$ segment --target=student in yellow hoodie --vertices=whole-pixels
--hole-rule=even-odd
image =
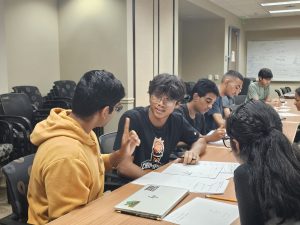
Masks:
[[[51,110],[49,117],[45,120],[37,124],[31,135],[31,142],[38,147],[32,167],[27,196],[29,205],[28,212],[28,223],[33,224],[44,224],[61,216],[102,196],[104,187],[104,175],[105,171],[117,166],[122,160],[130,160],[135,147],[139,145],[140,141],[135,131],[129,131],[129,119],[126,120],[126,125],[123,132],[122,145],[119,150],[107,155],[100,154],[99,144],[96,136],[92,129],[96,127],[103,127],[110,121],[115,111],[119,111],[123,108],[119,101],[124,97],[124,88],[119,80],[115,78],[112,73],[102,70],[93,70],[84,74],[77,85],[72,103],[72,110],[67,110],[56,108]]]

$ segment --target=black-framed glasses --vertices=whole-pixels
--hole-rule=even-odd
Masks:
[[[223,143],[226,148],[231,148],[230,141],[230,137],[228,136],[226,136],[222,138]]]
[[[150,98],[153,102],[157,104],[161,102],[162,102],[163,105],[167,106],[171,106],[175,105],[176,101],[168,98],[169,97],[163,96],[161,96],[153,94],[153,95],[150,96]]]
[[[118,104],[114,106],[114,111],[119,112],[123,109],[123,105],[122,104]]]
[[[123,105],[120,103],[114,106],[109,106],[109,112],[112,113],[114,111],[119,112],[123,109]]]

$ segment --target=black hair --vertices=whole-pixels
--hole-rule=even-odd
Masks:
[[[213,93],[214,94],[218,97],[219,96],[219,92],[218,88],[214,82],[208,79],[201,79],[197,81],[197,82],[194,86],[191,93],[191,98],[190,100],[194,99],[193,98],[194,93],[196,93],[200,96],[198,97],[202,97],[209,93]]]
[[[182,80],[176,76],[168,74],[164,73],[166,74],[160,74],[154,77],[152,81],[150,81],[149,86],[148,93],[151,95],[158,95],[158,96],[162,95],[166,95],[170,100],[174,100],[178,102],[182,100],[184,98],[185,90],[185,86]]]
[[[273,77],[272,71],[270,69],[266,68],[262,68],[262,70],[261,68],[258,74],[258,77],[264,79],[272,79]]]
[[[226,122],[226,127],[227,133],[231,139],[235,139],[239,142],[240,152],[239,157],[250,166],[250,180],[251,184],[254,188],[254,194],[257,195],[259,204],[266,222],[270,219],[270,211],[275,213],[277,217],[282,218],[282,222],[287,219],[300,219],[300,215],[299,211],[300,207],[300,159],[299,154],[282,132],[282,123],[278,114],[272,107],[261,101],[252,100],[239,106],[230,116]],[[236,152],[236,147],[232,144],[232,149]]]
[[[81,118],[86,118],[92,115],[96,112],[107,106],[110,108],[110,113],[112,112],[114,107],[125,95],[124,87],[119,80],[115,78],[113,74],[107,71],[103,70],[93,70],[84,74],[78,83],[76,87],[72,102],[72,112],[76,115]]]
[[[227,71],[224,75],[222,79],[222,83],[226,78],[231,77],[236,78],[242,81],[244,80],[244,78],[242,74],[237,71],[233,70],[228,70],[230,71]]]
[[[299,97],[300,95],[300,87],[296,89],[295,91]]]

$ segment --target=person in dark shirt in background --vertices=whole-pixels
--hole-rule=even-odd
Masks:
[[[176,111],[182,114],[191,125],[205,138],[206,142],[211,142],[219,140],[224,137],[225,133],[225,129],[221,128],[217,129],[213,133],[209,135],[204,135],[207,133],[205,125],[205,120],[204,115],[207,111],[211,109],[214,103],[219,95],[218,89],[216,85],[213,81],[206,79],[200,79],[194,86],[190,93],[190,98],[188,102],[180,105]]]

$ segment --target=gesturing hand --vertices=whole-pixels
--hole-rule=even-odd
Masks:
[[[121,144],[120,153],[121,153],[123,157],[130,156],[131,156],[134,151],[136,147],[140,145],[140,140],[137,134],[134,130],[129,131],[130,119],[126,117],[125,121],[123,134]]]

